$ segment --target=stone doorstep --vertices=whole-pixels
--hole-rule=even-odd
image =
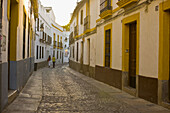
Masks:
[[[170,109],[170,103],[166,102],[161,102],[161,105],[166,108]]]
[[[16,90],[8,90],[8,104],[12,103],[17,96],[18,96],[19,92]]]

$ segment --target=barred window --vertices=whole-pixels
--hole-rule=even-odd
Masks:
[[[111,33],[111,30],[109,29],[110,30],[106,30],[105,33],[105,67],[110,67],[110,39],[111,35],[110,37]]]

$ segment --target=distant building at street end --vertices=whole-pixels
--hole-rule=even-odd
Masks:
[[[36,30],[35,49],[35,70],[47,66],[47,60],[50,55],[52,59],[53,56],[55,56],[56,60],[56,64],[61,64],[67,62],[68,62],[69,54],[69,40],[67,39],[69,34],[69,31],[66,31],[62,26],[58,25],[55,21],[55,17],[52,7],[45,7],[40,3],[42,2],[38,1],[39,7],[38,17],[36,21]]]

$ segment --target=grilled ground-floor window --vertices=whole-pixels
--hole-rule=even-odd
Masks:
[[[37,45],[36,57],[37,60],[38,58],[39,46]]]
[[[62,54],[60,50],[60,60],[61,58],[61,54]]]
[[[59,54],[57,50],[57,60],[58,58],[58,54]]]
[[[109,29],[110,30],[106,30],[105,33],[105,67],[110,67],[110,44],[111,34],[111,30]]]
[[[78,54],[79,48],[79,44],[77,42],[77,55],[76,60],[78,63],[78,59],[79,55],[78,57],[79,52]]]
[[[42,47],[42,58],[44,58],[44,47]]]
[[[41,60],[41,45],[40,48],[40,52],[38,53],[40,53],[39,57]]]
[[[74,57],[74,45],[73,47],[73,59]]]

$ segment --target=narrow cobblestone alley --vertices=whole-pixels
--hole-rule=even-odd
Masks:
[[[34,112],[41,113],[73,113],[71,112],[80,113],[170,113],[169,110],[162,107],[138,98],[134,97],[115,88],[107,85],[85,76],[69,68],[68,65],[58,65],[55,69],[49,68],[44,68],[39,70],[32,75],[24,88],[20,94],[13,103],[8,106],[4,111],[4,113],[36,113]]]

